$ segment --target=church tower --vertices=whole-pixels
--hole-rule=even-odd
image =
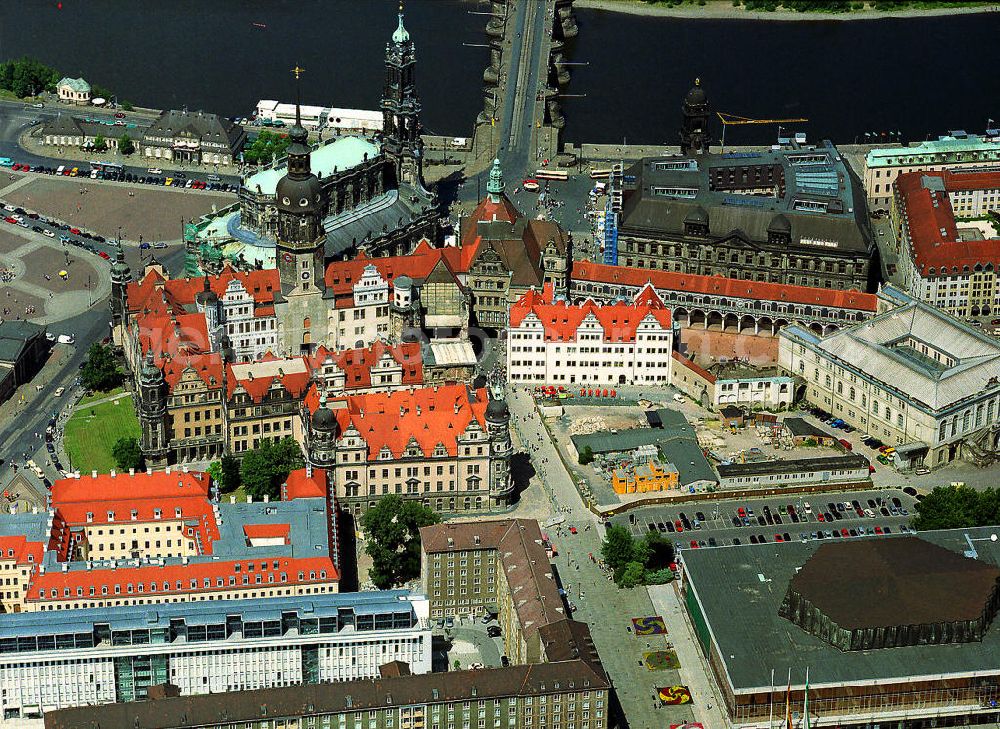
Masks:
[[[688,155],[704,154],[709,151],[708,121],[709,117],[708,101],[707,96],[701,84],[700,78],[695,78],[695,84],[685,97],[682,107],[682,128],[680,133],[682,153]]]
[[[423,144],[420,135],[419,113],[421,108],[415,85],[415,70],[416,62],[414,45],[404,23],[401,3],[398,18],[398,26],[386,48],[386,79],[381,106],[383,114],[383,148],[388,158],[394,162],[398,182],[423,187],[422,168]]]
[[[513,503],[515,496],[510,466],[513,450],[510,431],[510,413],[500,388],[490,388],[489,393],[489,400],[486,410],[485,416],[490,443],[490,506],[495,509],[508,507]]]
[[[167,464],[169,451],[166,402],[167,404],[167,386],[161,369],[154,364],[152,349],[147,354],[140,372],[139,387],[139,401],[138,405],[141,434],[140,448],[147,466],[151,468],[162,468]]]
[[[335,415],[327,406],[327,398],[325,386],[320,385],[319,396],[319,403],[309,422],[308,457],[309,463],[316,468],[329,468],[334,465],[337,422]]]
[[[499,204],[504,193],[504,185],[502,169],[498,158],[495,158],[490,171],[487,186],[487,192],[491,202],[494,204]]]
[[[132,281],[131,272],[126,262],[120,241],[118,241],[116,258],[111,268],[111,293],[110,302],[112,335],[114,344],[120,346],[122,342],[122,335],[121,331],[127,308],[127,285]]]
[[[323,197],[320,181],[312,171],[307,131],[301,125],[300,94],[297,88],[296,123],[290,128],[286,175],[278,181],[275,192],[278,221],[276,256],[282,293],[287,305],[281,337],[285,354],[292,355],[311,353],[316,345],[324,342],[326,333],[326,313],[323,307],[325,250],[325,232],[322,226]],[[303,70],[297,66],[293,71],[298,81]]]

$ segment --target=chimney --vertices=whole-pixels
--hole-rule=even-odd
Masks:
[[[135,473],[135,469],[130,467],[129,472],[130,477],[134,477]]]
[[[422,410],[420,405],[417,405],[416,408],[416,412],[417,416],[420,416],[422,414]]]
[[[263,497],[263,501],[264,503],[268,503],[269,501],[269,496],[268,494],[264,494]]]
[[[147,467],[146,471],[146,475],[149,476],[152,474],[152,469],[148,467]]]
[[[404,416],[406,411],[405,407],[401,406],[400,407],[400,417],[402,417]]]
[[[115,478],[116,476],[116,471],[115,469],[111,469],[109,474],[111,478]]]
[[[92,479],[96,479],[97,477],[97,472],[96,470],[92,470]]]
[[[457,414],[459,413],[460,407],[458,402],[457,400],[454,404],[454,413]]]
[[[170,475],[171,471],[171,467],[169,466],[167,466],[165,470],[166,475]]]

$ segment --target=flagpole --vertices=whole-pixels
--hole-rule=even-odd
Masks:
[[[774,676],[775,672],[773,668],[771,670],[770,682],[769,701],[770,706],[769,711],[769,716],[768,729],[773,729],[773,724],[774,684]]]
[[[807,665],[805,684],[804,702],[803,717],[804,715],[803,725],[804,729],[810,729],[810,723],[808,702],[809,694],[809,668]]]
[[[789,666],[788,673],[788,678],[786,692],[785,723],[785,729],[793,729],[791,710],[791,670]]]

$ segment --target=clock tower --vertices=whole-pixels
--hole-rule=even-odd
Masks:
[[[301,123],[299,80],[303,70],[297,66],[293,70],[297,83],[296,121],[289,131],[286,174],[278,181],[275,192],[278,221],[276,260],[283,295],[288,307],[280,335],[287,355],[310,353],[325,340],[326,317],[323,308],[326,233],[322,225],[323,195],[320,181],[311,169],[308,135]]]

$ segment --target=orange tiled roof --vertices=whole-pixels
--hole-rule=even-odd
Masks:
[[[325,277],[326,286],[335,296],[336,306],[340,308],[353,305],[353,287],[361,278],[365,269],[369,264],[374,265],[382,277],[390,283],[398,276],[405,275],[417,280],[426,278],[443,257],[449,265],[449,269],[454,273],[456,268],[452,265],[456,248],[433,248],[426,241],[421,241],[412,253],[403,256],[385,257],[369,257],[363,251],[351,260],[331,262],[326,268]]]
[[[155,565],[109,569],[54,571],[36,574],[26,595],[28,601],[77,600],[87,598],[120,598],[206,592],[240,589],[256,589],[284,584],[293,585],[328,583],[339,579],[339,573],[329,557],[294,558],[283,557],[276,559],[253,559],[201,562],[163,566]],[[259,568],[250,573],[247,568],[251,562]],[[91,596],[89,589],[95,587],[95,594]],[[104,586],[108,588],[107,594],[102,593]],[[274,568],[274,561],[278,561],[278,569]]]
[[[485,413],[488,401],[487,389],[473,390],[462,384],[447,385],[367,394],[349,395],[333,399],[328,405],[337,418],[339,436],[353,425],[367,445],[370,460],[376,460],[383,448],[388,448],[394,458],[399,458],[413,440],[424,455],[431,455],[438,445],[442,445],[450,456],[457,456],[457,438],[464,433],[473,421],[486,430]],[[319,404],[314,389],[305,401],[309,411],[313,412]]]
[[[285,544],[289,544],[290,528],[289,524],[270,523],[272,524],[244,524],[243,531],[248,540],[257,539],[267,539],[280,538],[284,540]]]
[[[911,253],[915,267],[923,277],[945,276],[968,272],[978,266],[1000,266],[1000,239],[960,240],[949,192],[1000,189],[1000,171],[975,172],[925,171],[901,174],[897,178],[895,184],[909,228]],[[924,184],[924,178],[939,178],[945,191],[929,190]]]
[[[88,476],[56,480],[51,489],[51,504],[58,517],[54,521],[54,534],[49,546],[64,555],[66,547],[66,534],[71,528],[85,526],[89,523],[99,525],[182,520],[190,524],[184,536],[192,540],[199,536],[204,554],[211,553],[213,542],[221,537],[209,497],[211,479],[207,474],[198,472],[184,473],[176,470],[169,473],[161,472],[110,475],[100,473],[96,478]],[[108,521],[108,512],[113,512],[113,522]]]
[[[271,375],[254,374],[252,369],[253,363],[241,363],[239,367],[248,369],[248,376],[239,379],[235,373],[232,364],[226,363],[226,376],[227,398],[231,398],[238,387],[242,387],[244,391],[248,394],[253,402],[260,403],[276,381],[294,398],[300,398],[308,387],[311,375],[308,358],[303,357],[289,359],[303,362],[305,369],[301,372],[287,372],[282,375],[277,374]],[[266,355],[257,362],[276,361],[280,359],[272,355]]]
[[[604,341],[630,342],[635,340],[638,327],[646,318],[652,316],[665,330],[671,327],[671,315],[653,288],[648,285],[643,286],[632,303],[623,303],[599,305],[589,299],[581,304],[571,304],[565,300],[555,301],[551,284],[546,284],[541,293],[532,290],[523,295],[510,309],[510,324],[512,328],[518,327],[528,315],[533,315],[540,320],[544,329],[545,339],[551,341],[574,341],[582,322],[589,317],[595,318],[602,328]]]
[[[191,277],[175,279],[166,279],[154,269],[150,269],[142,279],[130,283],[127,288],[128,308],[131,313],[145,311],[162,314],[171,312],[178,313],[186,306],[194,304],[197,294],[203,290],[205,277]],[[257,305],[274,304],[274,294],[281,290],[277,269],[254,270],[245,272],[234,271],[228,264],[220,274],[207,276],[210,289],[220,298],[225,294],[229,281],[239,279]]]
[[[344,350],[337,352],[319,346],[316,353],[308,358],[310,370],[318,371],[330,359],[345,375],[345,388],[349,390],[354,389],[366,389],[371,387],[371,369],[388,353],[402,368],[402,383],[408,385],[423,384],[422,356],[419,343],[405,343],[393,345],[377,341],[368,347]]]
[[[17,564],[21,565],[31,563],[37,564],[41,562],[46,545],[41,542],[28,541],[24,535],[10,535],[8,536],[0,536],[0,561],[12,560]]]
[[[748,281],[718,276],[708,276],[623,266],[618,266],[579,261],[573,261],[572,280],[614,284],[638,287],[650,283],[658,290],[679,291],[735,298],[807,304],[873,312],[877,310],[877,296],[853,290],[838,290],[763,282]]]
[[[311,478],[306,468],[302,468],[290,472],[283,485],[282,494],[282,500],[288,501],[299,498],[326,498],[327,486],[327,472],[322,469],[313,469]]]

